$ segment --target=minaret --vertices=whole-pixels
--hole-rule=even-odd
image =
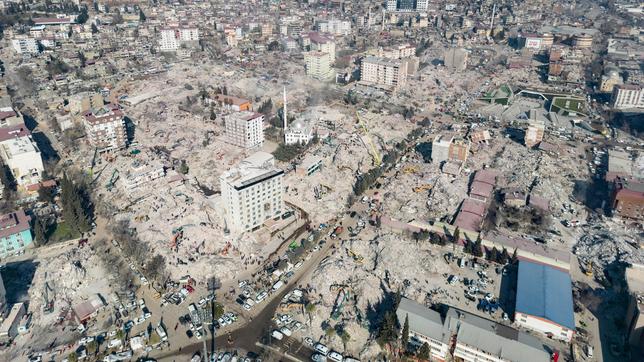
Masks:
[[[490,31],[492,31],[494,24],[494,20],[496,7],[496,3],[494,3],[493,8],[493,10],[490,21]]]
[[[286,92],[285,87],[284,85],[283,92],[283,127],[284,131],[286,130],[287,126],[287,119],[288,121],[287,114],[287,107]]]

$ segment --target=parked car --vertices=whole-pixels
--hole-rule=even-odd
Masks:
[[[282,340],[284,336],[280,331],[276,330],[274,330],[271,335],[272,335],[272,337],[278,340]]]

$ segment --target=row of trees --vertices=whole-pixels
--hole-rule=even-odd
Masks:
[[[91,223],[93,207],[90,199],[89,190],[83,178],[78,178],[76,182],[69,178],[66,173],[63,177],[60,183],[60,192],[62,207],[62,215],[68,227],[78,235],[89,231],[92,227]]]
[[[394,302],[391,309],[385,312],[376,340],[381,347],[387,346],[392,347],[401,347],[403,353],[410,355],[415,354],[415,357],[421,360],[429,360],[429,345],[425,342],[417,351],[408,351],[410,332],[408,315],[406,315],[402,328],[399,328],[398,321],[395,311],[397,310],[401,297],[399,291],[394,297]]]

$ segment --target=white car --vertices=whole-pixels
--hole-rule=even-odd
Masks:
[[[117,332],[116,330],[111,330],[113,331],[109,331],[107,335],[109,336],[107,337],[112,337],[116,336]]]
[[[122,341],[119,339],[110,339],[108,343],[108,348],[116,348],[121,346],[122,345]]]
[[[288,328],[286,327],[282,327],[280,330],[281,333],[289,337],[292,335],[292,331]]]
[[[247,301],[245,304],[244,302],[243,308],[248,311],[252,308],[252,304],[251,306]]]
[[[314,347],[315,351],[325,356],[329,353],[329,348],[325,345],[321,343],[317,343]]]
[[[284,336],[280,331],[276,330],[275,329],[272,333],[272,337],[278,340],[282,340]]]
[[[338,362],[342,362],[343,360],[343,356],[339,353],[335,351],[333,351],[329,353],[328,357],[333,361]]]
[[[202,307],[207,303],[207,300],[205,298],[201,298],[198,303],[199,306]]]
[[[94,337],[84,337],[79,340],[79,345],[83,346],[84,345],[93,341],[94,341]]]
[[[141,324],[145,322],[145,317],[143,316],[139,316],[135,322],[136,326],[137,325]]]
[[[194,334],[197,339],[199,340],[203,337],[202,336],[201,332],[197,330]]]

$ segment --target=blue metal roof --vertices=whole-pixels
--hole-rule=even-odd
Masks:
[[[572,330],[576,329],[575,328],[572,293],[571,277],[567,272],[545,265],[524,260],[520,260],[519,264],[517,290],[516,305],[516,312],[522,313],[546,319]]]

